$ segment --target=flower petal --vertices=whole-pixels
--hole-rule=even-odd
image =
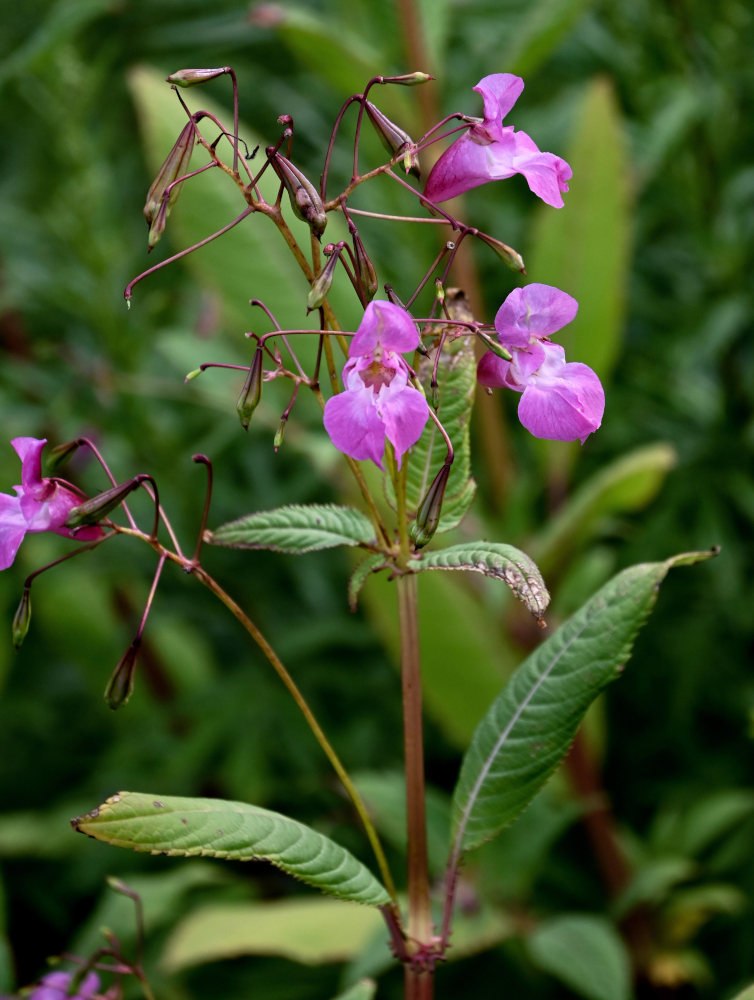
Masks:
[[[349,357],[363,356],[375,350],[378,343],[387,349],[402,353],[414,350],[419,342],[419,335],[416,326],[407,311],[399,306],[383,300],[369,302],[356,334],[351,341],[349,349]]]
[[[0,571],[8,568],[13,562],[17,551],[23,539],[27,529],[27,523],[22,511],[20,499],[6,494],[0,494]]]
[[[385,443],[385,427],[380,419],[373,401],[374,391],[365,387],[346,390],[328,400],[324,412],[324,426],[336,448],[356,460],[372,459],[381,469]]]
[[[573,320],[578,310],[578,302],[571,296],[556,287],[540,283],[532,283],[521,288],[514,289],[506,298],[496,315],[494,324],[500,341],[505,347],[526,347],[532,337],[540,339],[551,335]]]
[[[398,466],[400,468],[403,455],[420,437],[429,417],[429,407],[423,394],[413,387],[408,386],[393,392],[383,390],[378,405],[384,425],[385,434],[394,447]]]
[[[22,462],[22,482],[24,490],[32,491],[42,485],[41,466],[41,454],[47,439],[37,439],[30,437],[21,437],[12,439],[11,443]]]
[[[484,111],[485,127],[495,122],[501,124],[504,118],[513,107],[524,88],[524,82],[522,78],[509,73],[486,75],[473,89],[482,95],[484,103]]]
[[[605,403],[604,390],[597,375],[586,365],[579,363],[564,363],[556,376],[533,376],[523,393],[518,410],[519,418],[524,427],[538,438],[569,441],[579,439],[583,443],[587,437],[601,425]]]

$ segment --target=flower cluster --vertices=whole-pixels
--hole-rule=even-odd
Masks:
[[[528,134],[501,123],[524,89],[523,79],[511,74],[503,73],[485,76],[473,89],[482,95],[484,103],[484,120],[476,123],[441,156],[430,173],[423,193],[431,201],[442,202],[489,181],[505,179],[518,173],[524,176],[532,192],[548,204],[558,208],[563,206],[562,192],[568,192],[568,181],[572,175],[571,167],[559,156],[540,151]]]
[[[55,479],[43,478],[41,472],[41,456],[46,440],[29,437],[22,437],[11,440],[12,444],[22,462],[22,484],[14,487],[17,495],[0,494],[0,570],[7,568],[13,563],[17,551],[26,534],[49,531],[84,541],[93,540],[102,536],[102,529],[96,525],[89,525],[73,530],[64,525],[71,510],[82,503],[83,498]]]
[[[400,354],[417,349],[419,342],[418,330],[406,310],[389,302],[377,301],[369,304],[349,348],[349,358],[342,372],[344,391],[328,400],[324,413],[324,425],[335,447],[355,459],[371,459],[381,468],[386,439],[393,445],[399,468],[404,453],[419,439],[429,416],[428,404],[423,394],[409,383],[410,370]]]
[[[505,386],[523,394],[517,410],[521,424],[536,437],[554,440],[583,440],[600,426],[605,406],[604,392],[598,376],[584,363],[566,363],[563,346],[549,341],[549,336],[573,320],[579,304],[568,294],[552,286],[533,283],[510,293],[496,314],[495,327],[500,343],[513,355],[510,362],[488,351],[480,360],[477,373],[478,381],[485,386]]]

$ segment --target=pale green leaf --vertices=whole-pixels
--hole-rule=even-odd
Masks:
[[[631,995],[631,973],[629,955],[616,929],[605,918],[583,914],[565,914],[542,923],[527,939],[528,949],[532,959],[538,967],[556,977],[575,993],[589,1000],[628,1000]]]
[[[500,64],[508,71],[526,78],[534,74],[558,44],[570,31],[586,9],[593,5],[594,0],[538,0],[525,6],[515,31],[507,32],[503,40],[503,49],[500,55]]]
[[[737,995],[731,999],[733,1000],[754,1000],[754,982]]]
[[[211,544],[244,549],[269,549],[280,552],[298,554],[339,546],[374,545],[376,541],[374,529],[370,521],[354,508],[332,504],[313,504],[309,505],[288,505],[268,511],[252,513],[206,534],[205,539]]]
[[[406,801],[405,778],[401,772],[388,771],[384,772],[363,772],[352,776],[355,783],[366,804],[369,813],[377,829],[389,843],[405,854],[406,850]],[[448,795],[428,785],[426,789],[425,802],[427,829],[427,843],[430,872],[439,876],[446,862],[450,821],[450,801]]]
[[[548,575],[562,568],[571,555],[599,533],[607,518],[640,509],[647,505],[658,492],[677,460],[675,449],[670,444],[659,442],[638,448],[601,467],[591,478],[587,479],[549,522],[530,547],[544,573]]]
[[[454,851],[468,850],[483,843],[516,818],[546,781],[565,754],[588,707],[604,687],[619,676],[628,658],[636,635],[655,603],[660,583],[673,565],[709,558],[710,552],[678,556],[661,563],[641,564],[620,572],[523,662],[481,721],[465,756],[453,798]]]
[[[377,984],[374,980],[365,978],[360,980],[352,986],[336,996],[335,1000],[372,1000],[376,993]]]
[[[556,336],[564,344],[568,359],[588,364],[604,379],[609,377],[618,355],[626,310],[627,282],[631,236],[631,207],[629,174],[619,109],[612,85],[606,76],[594,80],[586,90],[572,130],[572,140],[567,150],[557,150],[569,163],[573,171],[563,211],[541,205],[535,221],[532,244],[526,255],[528,272],[542,282],[562,288],[579,301],[577,318]]]
[[[244,803],[201,798],[164,797],[143,793],[123,792],[113,796],[91,813],[72,820],[73,828],[96,839],[138,851],[187,857],[204,856],[241,861],[265,860],[312,886],[341,899],[377,906],[390,902],[388,893],[364,865],[338,844],[312,829],[283,815]]]
[[[347,961],[357,955],[381,927],[387,939],[387,931],[381,916],[376,910],[351,903],[321,898],[294,898],[276,901],[213,904],[195,910],[178,924],[167,943],[162,958],[162,965],[171,973],[193,965],[223,960],[244,955],[276,955],[309,965]]]
[[[409,568],[417,571],[433,569],[477,572],[505,583],[532,614],[541,619],[549,602],[549,594],[536,564],[524,553],[512,546],[503,543],[471,542],[451,546],[441,550],[427,552],[409,562]]]

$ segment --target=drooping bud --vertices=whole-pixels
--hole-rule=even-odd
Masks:
[[[196,378],[203,373],[203,368],[199,368],[191,371],[185,376],[184,381],[186,383]]]
[[[508,350],[494,337],[481,330],[477,330],[477,335],[482,341],[487,349],[502,359],[508,361],[512,361],[512,356]]]
[[[314,236],[319,239],[326,228],[327,222],[327,217],[322,199],[318,191],[303,173],[281,154],[275,152],[271,157],[270,162],[287,190],[292,208],[297,217],[306,222]]]
[[[487,234],[477,231],[475,235],[494,250],[507,266],[513,270],[521,273],[526,274],[523,258],[516,250]]]
[[[150,251],[159,240],[165,227],[167,216],[180,195],[182,184],[173,183],[187,172],[193,150],[195,129],[194,123],[191,119],[184,128],[160,169],[148,192],[143,212],[150,229],[147,246]],[[166,192],[170,184],[174,185],[166,196]]]
[[[357,232],[352,232],[352,239],[356,264],[356,270],[360,283],[360,288],[359,292],[362,304],[365,308],[378,291],[378,281],[375,268],[365,249],[362,241]]]
[[[369,101],[365,101],[364,106],[368,116],[374,127],[383,145],[392,157],[399,153],[403,153],[404,166],[406,173],[410,173],[420,180],[421,173],[418,156],[415,150],[415,144],[408,134],[384,115],[378,108]]]
[[[342,242],[336,245],[329,244],[330,255],[323,269],[313,282],[307,297],[307,314],[311,311],[320,307],[323,303],[331,287],[336,266],[341,253],[345,246]],[[328,253],[328,247],[325,247],[324,254]]]
[[[260,401],[261,393],[263,368],[262,361],[262,346],[258,345],[237,403],[237,412],[243,428],[247,431],[252,416]]]
[[[447,462],[442,467],[431,484],[417,511],[416,519],[409,529],[410,536],[417,549],[425,546],[432,538],[440,522],[441,511],[451,467]]]
[[[17,650],[21,647],[29,629],[31,618],[30,587],[25,587],[21,600],[15,612],[12,623],[12,638],[14,649]]]
[[[70,442],[59,445],[47,451],[44,463],[45,469],[48,476],[52,476],[62,467],[66,464],[71,457],[77,450],[80,445],[78,439]]]
[[[132,694],[134,686],[135,669],[142,639],[136,637],[117,665],[107,684],[104,694],[104,698],[111,709],[116,710],[126,704]]]
[[[96,524],[122,503],[125,498],[139,486],[143,478],[142,476],[137,476],[121,484],[117,485],[85,501],[71,509],[65,522],[65,526],[72,529],[79,528],[83,526]]]
[[[167,77],[167,82],[174,84],[181,87],[189,87],[197,85],[216,78],[231,71],[231,67],[220,67],[218,68],[192,68],[182,69],[173,73]]]
[[[278,451],[283,442],[285,430],[287,422],[287,416],[284,416],[281,420],[273,440],[273,446],[276,453]]]

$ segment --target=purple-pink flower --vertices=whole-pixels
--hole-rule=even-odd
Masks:
[[[409,383],[409,369],[401,354],[416,349],[420,340],[416,327],[408,313],[401,307],[386,301],[373,301],[367,306],[362,320],[349,348],[349,357],[342,374],[344,391],[329,399],[324,409],[324,425],[335,447],[355,459],[372,459],[381,469],[386,439],[393,445],[399,468],[404,453],[419,439],[429,416],[429,409],[424,395]]]
[[[29,996],[28,1000],[91,1000],[99,988],[99,979],[95,972],[89,972],[84,978],[77,988],[75,994],[71,995],[69,991],[73,977],[72,973],[63,971],[54,971],[46,974]]]
[[[442,202],[486,182],[509,178],[518,172],[524,176],[532,192],[548,204],[558,208],[563,206],[562,192],[568,192],[568,181],[572,175],[571,167],[560,157],[540,150],[527,134],[501,123],[514,104],[525,86],[523,80],[515,75],[504,73],[485,76],[474,89],[482,95],[484,103],[484,120],[474,125],[443,153],[431,171],[423,194],[432,202]]]
[[[41,453],[47,439],[36,439],[29,437],[22,437],[11,440],[12,444],[22,462],[22,484],[14,487],[17,495],[0,494],[0,570],[7,568],[12,564],[18,549],[26,533],[51,531],[64,536],[86,541],[102,537],[102,529],[96,525],[85,526],[75,531],[65,527],[65,522],[72,508],[81,504],[85,499],[54,479],[43,478],[41,474]]]
[[[549,341],[548,337],[574,319],[579,304],[568,294],[552,286],[533,283],[509,293],[495,317],[495,326],[500,343],[512,354],[512,361],[507,361],[488,351],[480,360],[477,372],[478,381],[485,386],[504,386],[522,393],[518,414],[523,426],[536,437],[553,440],[583,440],[600,426],[605,406],[604,390],[596,373],[582,363],[566,363],[563,346]]]

